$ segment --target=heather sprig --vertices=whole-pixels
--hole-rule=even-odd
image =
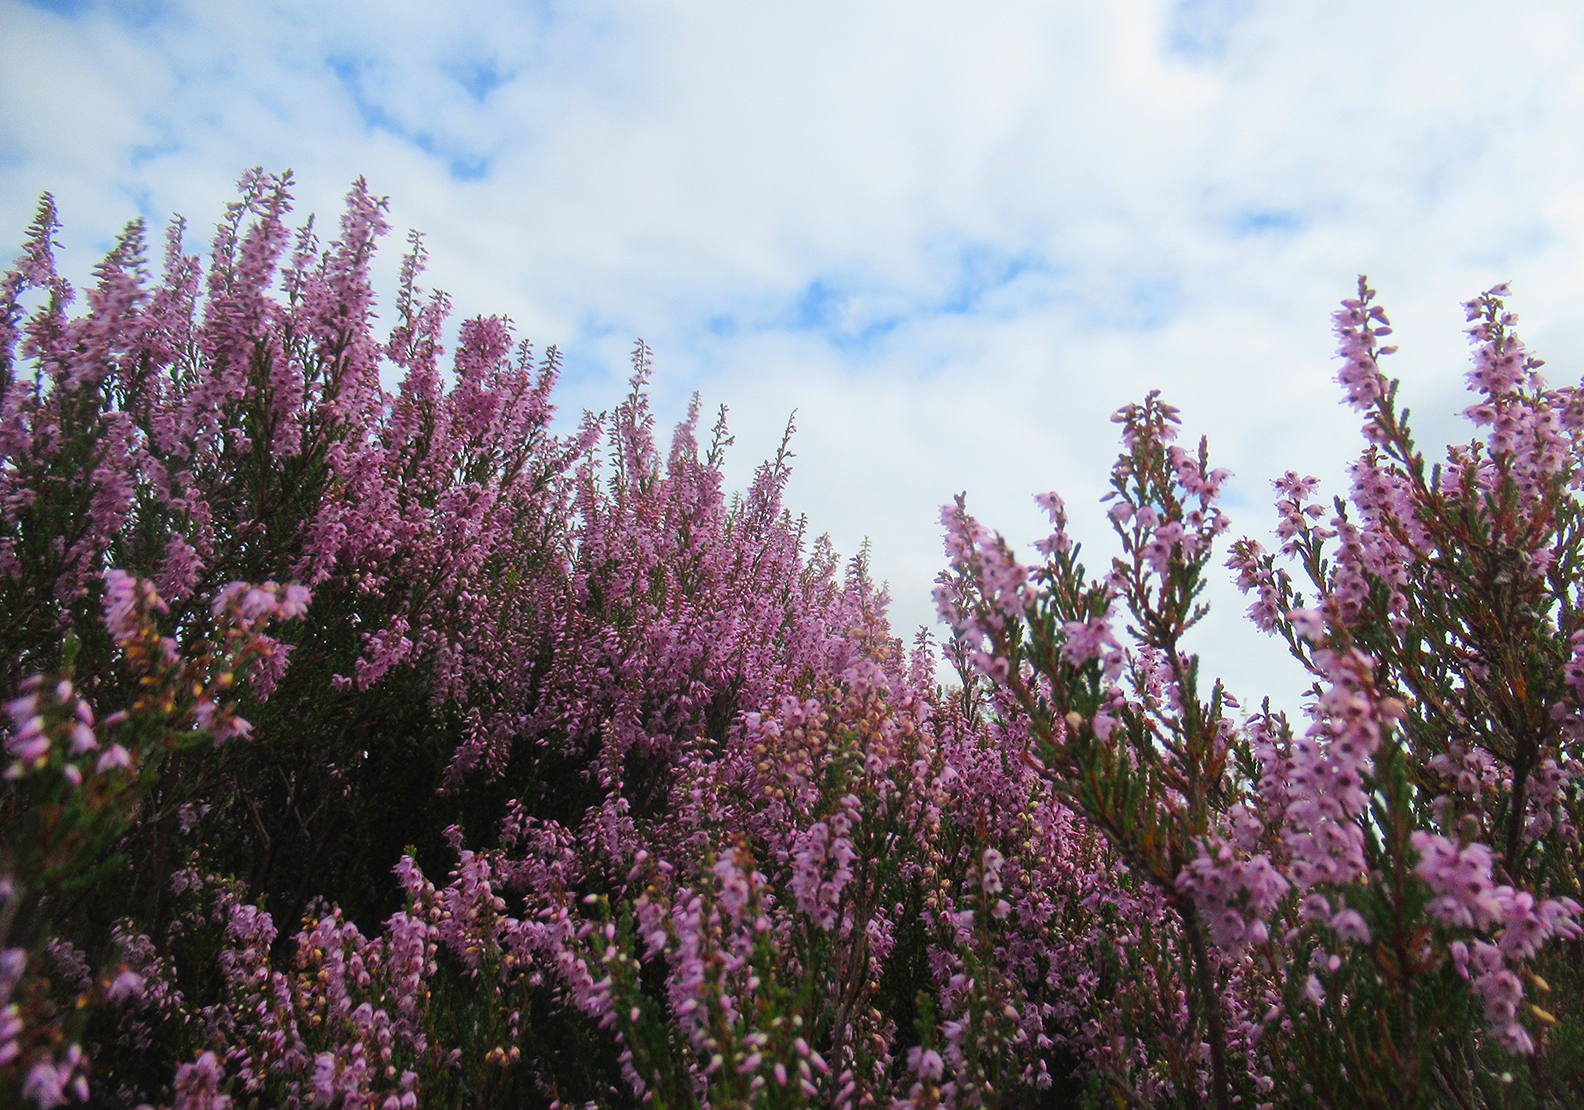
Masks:
[[[1076,546],[1065,539],[1065,510],[1055,494],[1041,495],[1058,532],[1042,546],[1048,561],[1038,569],[1020,567],[1003,540],[991,536],[959,506],[944,512],[955,573],[940,595],[975,666],[1010,691],[1038,741],[1031,756],[1062,800],[1097,826],[1140,878],[1154,886],[1180,920],[1192,993],[1185,1035],[1210,1044],[1211,1090],[1218,1105],[1229,1106],[1232,1089],[1215,954],[1208,948],[1199,904],[1192,895],[1191,864],[1217,826],[1220,811],[1237,799],[1229,759],[1239,741],[1228,698],[1218,682],[1205,700],[1200,693],[1198,659],[1181,650],[1181,639],[1206,611],[1199,600],[1213,540],[1226,528],[1215,498],[1227,472],[1210,468],[1204,442],[1194,454],[1174,444],[1179,413],[1154,395],[1117,413],[1124,449],[1113,469],[1110,520],[1122,547],[1103,580],[1087,580]],[[1177,1074],[1177,1097],[1193,1099],[1198,1077]],[[1125,609],[1130,649],[1118,638],[1117,607]]]

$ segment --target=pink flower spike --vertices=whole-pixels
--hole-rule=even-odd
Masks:
[[[135,628],[132,613],[137,591],[137,580],[123,570],[111,569],[106,571],[103,577],[106,590],[105,603],[105,624],[117,643],[123,643],[134,634]]]

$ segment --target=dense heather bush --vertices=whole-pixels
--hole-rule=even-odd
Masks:
[[[1226,522],[1206,449],[1175,446],[1178,413],[1154,395],[1124,409],[1110,514],[1122,553],[1091,580],[1053,492],[1043,564],[1026,567],[959,502],[943,511],[950,562],[937,594],[961,685],[937,687],[930,639],[893,640],[863,553],[846,564],[783,509],[787,443],[736,498],[723,490],[724,415],[701,448],[697,402],[663,451],[655,440],[642,344],[626,401],[562,437],[550,430],[557,354],[536,357],[499,317],[464,322],[449,373],[440,368],[448,299],[421,291],[422,242],[411,239],[389,338],[376,339],[368,268],[385,209],[359,182],[332,244],[288,225],[290,181],[251,172],[203,268],[173,223],[156,280],[135,223],[100,267],[81,316],[53,263],[49,198],[0,291],[0,630],[9,762],[0,806],[0,1086],[7,1104],[455,1106],[1528,1106],[1584,1098],[1577,747],[1584,735],[1584,624],[1579,615],[1582,393],[1544,385],[1495,289],[1470,303],[1477,440],[1427,464],[1378,362],[1387,319],[1364,284],[1338,315],[1346,396],[1367,421],[1349,499],[1319,504],[1312,478],[1278,480],[1279,554],[1236,540],[1228,564],[1255,600],[1249,612],[1314,674],[1306,726],[1210,685],[1182,647]]]

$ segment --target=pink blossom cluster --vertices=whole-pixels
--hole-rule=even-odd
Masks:
[[[1242,859],[1231,845],[1223,843],[1194,859],[1176,880],[1179,887],[1190,894],[1205,917],[1211,937],[1219,948],[1230,954],[1238,954],[1251,944],[1262,944],[1270,937],[1267,923],[1282,903],[1291,884],[1263,853]]]
[[[417,1104],[418,1072],[410,1065],[434,1054],[422,1028],[437,947],[434,925],[401,912],[387,922],[384,936],[370,941],[335,912],[307,923],[295,938],[295,973],[276,969],[271,954],[277,931],[269,914],[239,900],[227,885],[190,870],[180,885],[200,897],[189,930],[207,916],[222,918],[224,939],[218,963],[227,985],[226,1000],[205,1012],[205,1048],[176,1071],[174,1107],[213,1108],[231,1105],[231,1093],[275,1091],[292,1104],[361,1106],[374,1110],[408,1110]]]
[[[1537,900],[1531,893],[1493,882],[1490,848],[1477,842],[1462,846],[1434,833],[1416,832],[1412,840],[1421,858],[1414,870],[1436,894],[1426,911],[1449,925],[1485,931],[1499,928],[1494,945],[1482,940],[1473,940],[1473,953],[1463,941],[1453,942],[1450,952],[1459,974],[1468,979],[1485,1004],[1485,1013],[1492,1035],[1516,1052],[1533,1053],[1536,1045],[1517,1017],[1523,994],[1522,981],[1506,964],[1534,957],[1551,937],[1576,938],[1584,932],[1576,918],[1584,909],[1571,898]]]
[[[1385,730],[1403,713],[1402,703],[1376,695],[1370,677],[1374,660],[1358,651],[1343,655],[1322,648],[1315,653],[1314,663],[1328,681],[1314,707],[1317,719],[1304,738],[1294,743],[1288,760],[1285,838],[1295,882],[1302,891],[1321,885],[1346,885],[1359,879],[1369,869],[1364,855],[1365,837],[1361,820],[1369,809],[1365,786],[1374,769],[1373,760]]]
[[[1011,623],[1021,620],[1030,589],[1030,571],[1014,557],[1005,540],[984,528],[959,505],[942,507],[941,520],[946,529],[946,551],[955,574],[971,578],[976,595],[985,598],[986,606],[973,612],[958,604],[959,585],[945,580],[934,591],[940,620],[952,626],[955,647],[976,670],[998,681],[1008,676],[1007,660],[988,649],[989,643]],[[1046,543],[1054,552],[1068,546],[1058,539]],[[1057,536],[1066,535],[1058,529]]]
[[[1237,572],[1236,584],[1244,594],[1252,593],[1256,598],[1246,612],[1251,622],[1262,631],[1270,632],[1275,630],[1282,615],[1289,607],[1285,605],[1282,590],[1285,572],[1271,566],[1264,549],[1256,540],[1244,539],[1234,543],[1226,566]]]
[[[1378,346],[1377,339],[1392,333],[1384,309],[1371,303],[1374,293],[1360,279],[1358,297],[1345,299],[1333,318],[1340,345],[1337,354],[1345,363],[1337,375],[1348,402],[1355,410],[1364,411],[1381,399],[1387,390],[1387,382],[1378,366],[1378,357],[1393,352],[1396,348]]]

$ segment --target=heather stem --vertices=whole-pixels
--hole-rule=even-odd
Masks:
[[[1516,750],[1512,768],[1512,790],[1505,842],[1505,864],[1510,882],[1516,886],[1522,883],[1522,871],[1520,854],[1522,849],[1521,835],[1524,824],[1527,779],[1533,760],[1533,745],[1526,740]]]
[[[1214,976],[1197,912],[1190,898],[1178,901],[1178,909],[1183,921],[1193,959],[1195,984],[1201,1008],[1205,1018],[1210,1049],[1213,1093],[1217,1110],[1230,1110],[1231,1104],[1226,1058],[1226,1037]]]

